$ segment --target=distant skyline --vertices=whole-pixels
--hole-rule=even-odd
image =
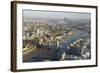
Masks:
[[[47,11],[33,10],[23,10],[23,17],[32,18],[36,18],[34,17],[41,18],[63,18],[64,17],[74,19],[91,19],[91,14],[90,13],[86,13],[80,12],[82,13],[76,12],[69,12],[65,11],[67,12],[63,11],[65,12],[61,11],[63,12],[59,11],[58,12],[56,11]]]

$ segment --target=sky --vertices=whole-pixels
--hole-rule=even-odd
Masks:
[[[82,13],[76,12],[68,12],[54,11],[42,11],[36,10],[38,11],[34,10],[23,10],[23,15],[24,17],[28,17],[31,18],[29,17],[33,18],[37,17],[38,18],[44,18],[42,17],[47,18],[63,18],[64,17],[74,19],[90,19],[91,18],[91,14],[89,13],[84,13],[80,12]]]

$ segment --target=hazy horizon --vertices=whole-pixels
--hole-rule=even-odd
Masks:
[[[65,11],[67,12],[55,11],[46,11],[32,10],[23,10],[23,17],[26,18],[26,17],[29,18],[36,18],[34,17],[39,18],[63,18],[64,17],[72,19],[91,19],[91,14],[89,13],[85,13],[81,12],[83,13],[75,12],[69,12]]]

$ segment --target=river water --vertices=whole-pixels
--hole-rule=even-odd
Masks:
[[[24,62],[34,62],[34,61],[37,62],[37,61],[44,61],[47,54],[48,55],[48,54],[51,51],[51,53],[50,53],[51,55],[50,56],[51,56],[50,60],[54,61],[54,60],[59,60],[60,59],[62,53],[64,53],[67,50],[67,48],[70,44],[74,43],[75,41],[79,39],[84,39],[90,36],[90,34],[85,31],[79,30],[78,29],[73,29],[72,31],[74,31],[74,34],[72,35],[68,39],[66,39],[63,42],[60,42],[60,45],[57,47],[57,50],[54,50],[55,49],[55,47],[48,49],[45,48],[44,49],[42,48],[41,52],[40,52],[37,50],[37,53],[35,52],[36,54],[34,54],[34,52],[29,53],[29,54],[23,57],[25,59],[23,60]],[[53,49],[53,50],[50,50],[50,49]],[[47,46],[50,47],[50,46]],[[74,53],[75,51],[73,52]],[[43,50],[45,50],[43,51]]]

